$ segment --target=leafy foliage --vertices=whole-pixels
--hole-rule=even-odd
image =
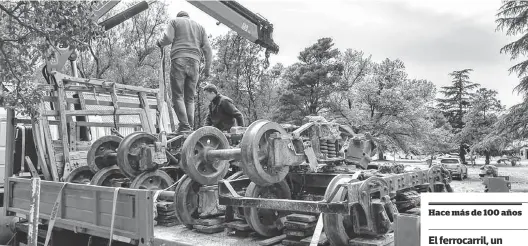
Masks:
[[[503,107],[497,97],[498,92],[485,88],[481,88],[472,96],[471,101],[472,107],[464,117],[464,126],[458,134],[457,137],[460,142],[470,143],[475,146],[471,150],[483,153],[486,155],[486,163],[489,164],[489,158],[491,150],[499,150],[501,145],[494,142],[486,142],[486,144],[480,144],[493,130],[493,125],[497,122],[499,114],[503,109]]]
[[[90,16],[94,2],[78,1],[17,1],[15,2],[1,2],[0,7],[0,68],[0,80],[4,86],[15,87],[9,91],[4,90],[3,97],[4,106],[16,109],[19,113],[33,115],[37,114],[36,106],[41,96],[36,86],[35,76],[39,65],[41,65],[44,59],[50,55],[50,51],[60,44],[68,44],[76,47],[81,51],[86,50],[90,40],[103,34],[102,29]]]
[[[276,115],[275,119],[281,121],[287,121],[299,124],[301,119],[305,116],[318,114],[323,109],[329,105],[329,97],[336,89],[342,75],[343,70],[343,66],[338,59],[340,53],[338,49],[334,48],[334,44],[332,38],[321,38],[314,44],[300,52],[298,57],[299,62],[291,66],[285,73],[284,77],[287,82],[287,92],[280,97],[280,114]]]
[[[518,59],[521,55],[524,56],[528,51],[528,35],[527,31],[528,23],[528,1],[506,1],[501,7],[498,12],[496,21],[497,25],[497,30],[506,31],[506,35],[511,36],[521,35],[518,39],[504,46],[500,51],[502,53],[506,53],[510,54],[512,60]],[[509,70],[510,73],[517,73],[518,77],[521,79],[519,84],[516,88],[519,92],[526,93],[528,92],[528,75],[527,71],[528,65],[528,60],[524,60],[511,67]]]

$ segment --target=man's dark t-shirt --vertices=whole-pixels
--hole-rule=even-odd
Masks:
[[[243,126],[244,122],[242,113],[236,108],[231,99],[225,96],[219,94],[213,99],[209,105],[209,113],[206,120],[206,126],[213,126],[223,131],[229,131],[231,127],[235,126],[235,119],[238,126]]]

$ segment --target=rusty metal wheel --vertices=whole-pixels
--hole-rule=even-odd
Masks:
[[[128,187],[129,179],[122,172],[119,167],[115,166],[110,166],[112,167],[107,167],[100,170],[94,175],[90,183],[92,185],[100,186],[117,187]]]
[[[175,190],[175,207],[176,215],[180,222],[190,228],[194,225],[196,220],[199,219],[199,193],[201,185],[197,182],[192,179],[187,175],[184,175],[181,179]]]
[[[82,166],[74,170],[66,177],[65,182],[71,183],[88,184],[89,184],[94,175],[94,173],[89,166]]]
[[[262,209],[254,207],[244,207],[244,216],[247,222],[253,230],[254,230],[259,234],[266,237],[271,237],[279,235],[281,233],[276,226],[276,221],[280,218],[286,216],[289,212],[269,209]],[[259,186],[253,182],[248,186],[245,195],[246,197],[280,199],[291,199],[291,192],[288,184],[284,181],[266,186]]]
[[[135,177],[130,184],[129,188],[136,189],[159,190],[165,189],[174,183],[174,180],[165,172],[161,170],[156,170],[152,171],[145,172]]]
[[[144,157],[141,153],[143,147],[153,146],[157,140],[157,137],[153,135],[146,132],[134,132],[123,139],[118,148],[117,155],[117,164],[126,176],[133,178],[147,170],[143,170],[140,164],[141,158]]]
[[[203,185],[210,185],[217,184],[219,180],[225,177],[229,169],[229,160],[207,160],[205,154],[206,150],[213,150],[228,149],[230,148],[228,140],[222,132],[216,128],[208,126],[200,128],[188,136],[183,145],[181,156],[181,166],[189,177]]]
[[[117,150],[122,139],[123,138],[116,136],[111,135],[107,136],[104,136],[96,140],[91,146],[87,154],[87,159],[88,167],[95,173],[101,169],[107,167],[112,166],[117,164]]]
[[[270,135],[276,133],[287,134],[286,132],[279,124],[265,120],[258,120],[251,124],[245,132],[240,145],[242,154],[242,164],[241,166],[245,174],[249,177],[251,181],[261,186],[264,186],[281,182],[285,178],[289,171],[289,166],[276,167],[272,167],[272,160],[270,160],[270,152],[272,151],[270,141]]]
[[[354,231],[353,226],[353,220],[352,216],[348,215],[338,214],[333,214],[323,213],[323,227],[327,237],[331,245],[348,245],[350,240],[358,236]],[[328,202],[343,202],[347,201],[348,197],[348,193],[346,188],[337,186],[340,184],[348,183],[354,180],[351,175],[338,175],[332,179],[327,188],[324,197],[326,201],[335,189],[339,189],[332,200]]]

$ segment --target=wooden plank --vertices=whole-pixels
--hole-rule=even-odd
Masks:
[[[142,108],[143,108],[146,119],[146,122],[142,122],[143,124],[143,128],[146,129],[150,129],[151,133],[155,133],[154,123],[154,119],[152,119],[150,105],[146,97],[145,93],[138,93],[138,94]]]
[[[114,89],[112,89],[111,94],[112,106],[114,107],[114,111],[117,112],[119,110],[118,99],[116,93]],[[117,114],[112,115],[114,116],[113,122],[116,126],[118,124],[120,120],[120,116]],[[120,127],[115,126],[114,127],[118,128],[116,129],[118,132],[119,128]]]
[[[114,113],[118,115],[136,115],[144,111],[141,109],[120,109],[116,112],[112,109],[108,110],[64,110],[64,115],[73,116],[78,116],[95,115],[93,116],[102,115],[113,115]],[[57,111],[47,110],[42,114],[45,116],[57,116],[61,114]]]
[[[75,144],[78,139],[77,134],[77,129],[76,122],[72,121],[71,121],[69,123],[69,147],[70,151],[77,151],[76,144]]]
[[[153,123],[153,122],[148,119],[146,114],[143,112],[141,112],[140,117],[142,124],[143,130],[154,134],[156,133],[155,127]]]
[[[32,177],[36,178],[40,178],[39,174],[38,173],[36,168],[33,163],[29,157],[30,156],[25,156],[25,158],[24,159],[30,170]]]
[[[277,236],[261,241],[257,243],[260,245],[265,246],[269,246],[274,245],[280,242],[285,239],[286,239],[286,235],[284,234],[282,235]]]
[[[85,99],[85,103],[86,105],[97,106],[109,106],[107,107],[113,106],[111,101],[101,100]],[[141,108],[141,104],[139,103],[123,102],[119,102],[118,100],[118,105],[119,107],[128,108]],[[75,104],[79,103],[79,99],[75,98],[68,98],[66,102]],[[43,101],[50,101],[55,100],[53,97],[45,96]],[[157,109],[157,104],[153,104],[149,106],[152,109]],[[85,92],[78,92],[81,93],[87,93]]]
[[[88,85],[94,85],[109,89],[115,86],[116,89],[122,90],[126,90],[136,92],[143,92],[148,93],[155,94],[159,93],[157,89],[153,89],[136,86],[121,84],[113,82],[109,82],[104,80],[94,79],[87,79],[77,78],[65,75],[62,75],[63,78],[65,82],[71,82],[83,84]],[[67,85],[66,87],[71,87]]]
[[[286,216],[287,220],[290,221],[304,222],[308,223],[317,221],[317,217],[312,215],[300,214],[291,214]]]
[[[59,181],[59,176],[57,166],[52,160],[55,160],[55,152],[53,148],[49,148],[52,146],[52,139],[47,117],[42,117],[42,121],[41,119],[42,125],[40,126],[44,129],[43,131],[44,135],[44,139],[46,146],[51,146],[47,148],[46,147],[48,157],[50,161],[48,162],[50,167],[52,176],[54,181]],[[63,150],[68,148],[67,144],[63,144]],[[66,162],[66,159],[64,159],[64,162]],[[68,140],[64,140],[62,141],[66,141]]]
[[[65,101],[67,97],[65,91],[64,92],[63,76],[56,76],[56,81],[58,88],[58,101],[59,119],[61,123],[59,126],[59,132],[61,137],[63,148],[64,162],[64,166],[70,165],[68,141],[68,135],[66,121],[67,123],[67,116],[71,116],[67,112],[71,110],[66,110],[66,103]],[[51,163],[52,169],[53,171],[53,163]]]
[[[352,239],[349,242],[349,246],[394,246],[394,235],[393,233],[389,233],[384,235],[373,238],[362,238],[360,237]],[[409,246],[411,245],[406,245]]]

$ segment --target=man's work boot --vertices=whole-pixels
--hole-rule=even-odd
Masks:
[[[178,129],[176,130],[176,134],[190,133],[193,130],[189,127],[191,126],[182,125],[179,125]]]

